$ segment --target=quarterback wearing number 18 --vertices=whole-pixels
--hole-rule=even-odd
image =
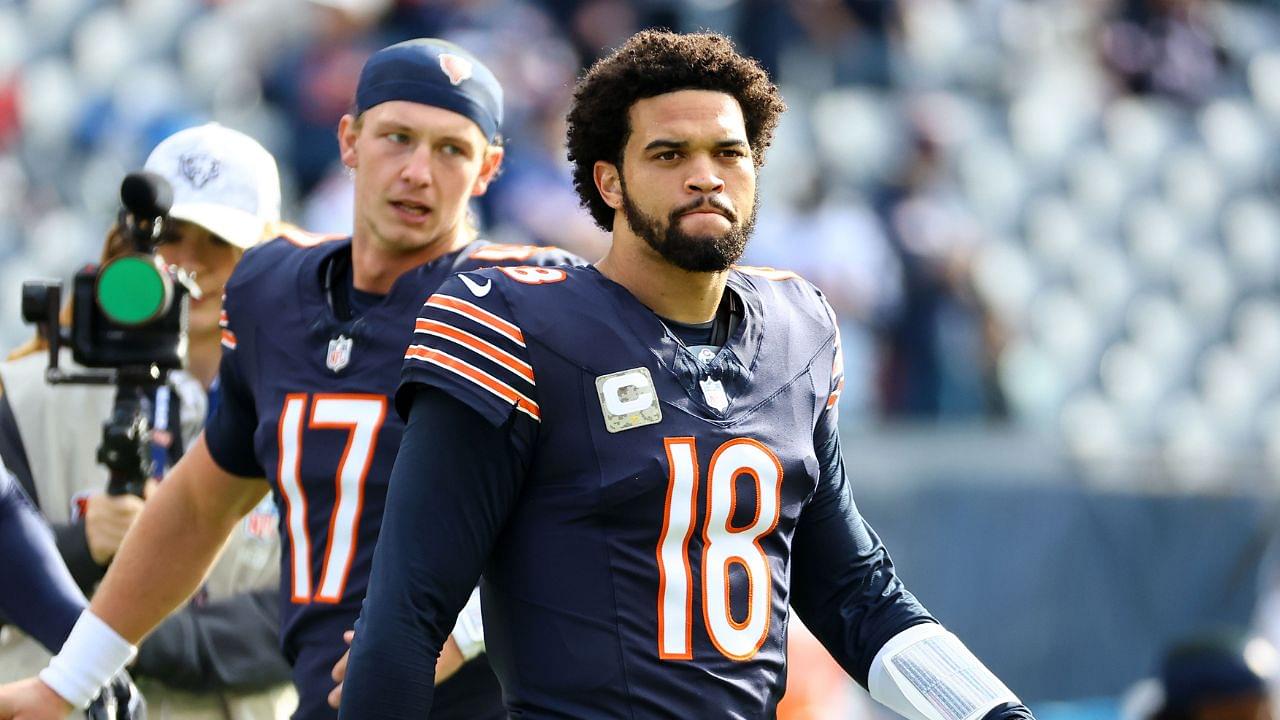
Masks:
[[[737,55],[723,37],[646,31],[592,68],[579,86],[569,118],[569,145],[579,189],[598,224],[613,230],[610,253],[593,267],[501,268],[462,273],[446,281],[421,308],[396,395],[396,411],[407,417],[341,707],[344,720],[421,717],[433,700],[430,686],[413,683],[411,667],[428,665],[479,575],[488,649],[510,716],[524,719],[773,718],[785,687],[788,608],[792,607],[853,678],[869,686],[873,696],[914,720],[1027,720],[1027,708],[906,590],[882,544],[858,512],[840,455],[837,414],[843,371],[835,315],[818,289],[791,273],[734,265],[751,230],[756,170],[781,103],[760,66]],[[614,133],[596,144],[582,138]]]

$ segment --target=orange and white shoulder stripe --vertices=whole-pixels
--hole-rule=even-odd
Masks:
[[[223,347],[233,350],[236,348],[237,342],[235,334],[230,330],[228,317],[224,308],[220,314],[220,318],[219,325],[221,329],[221,343]]]
[[[532,367],[514,355],[471,333],[448,324],[429,319],[420,318],[416,320],[415,334],[431,335],[461,346],[479,355],[523,378],[530,383],[535,383]]]
[[[523,332],[515,324],[466,300],[437,292],[429,298],[424,307],[425,317],[417,318],[414,333],[420,340],[408,348],[405,358],[427,363],[457,376],[512,405],[535,420],[541,420],[538,405],[529,395],[536,386],[533,368],[526,360],[518,356],[525,347]]]
[[[465,317],[505,337],[521,347],[525,347],[523,334],[516,325],[466,300],[451,296],[437,293],[429,298],[425,303],[426,307],[436,308]]]
[[[460,377],[503,400],[536,421],[540,421],[540,411],[537,403],[526,395],[493,375],[444,351],[422,345],[409,345],[405,358],[426,362]]]

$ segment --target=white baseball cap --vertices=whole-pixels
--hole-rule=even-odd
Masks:
[[[242,133],[212,122],[175,133],[156,146],[146,161],[145,169],[163,176],[172,186],[174,198],[169,217],[196,224],[236,246],[246,249],[263,240],[268,225],[280,221],[281,194],[278,168],[272,155],[255,140]]]

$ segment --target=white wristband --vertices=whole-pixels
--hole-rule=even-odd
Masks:
[[[978,720],[994,707],[1007,702],[1019,702],[1016,696],[960,642],[957,637],[937,623],[924,623],[907,629],[887,641],[874,658],[868,677],[868,690],[874,699],[910,720]]]
[[[39,679],[76,708],[85,709],[104,686],[133,659],[137,649],[104,622],[86,609],[81,614],[58,654],[52,658],[48,666],[39,673]]]
[[[452,632],[452,636],[464,659],[468,661],[485,651],[485,643],[481,609],[480,594],[478,588],[472,593],[466,605],[459,614],[454,628]]]

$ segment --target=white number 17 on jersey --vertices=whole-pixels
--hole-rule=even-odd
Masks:
[[[385,419],[388,399],[382,395],[360,394],[314,394],[308,427],[315,429],[346,429],[348,439],[336,472],[335,493],[319,587],[313,598],[312,587],[307,502],[301,477],[303,424],[308,402],[308,394],[291,394],[286,397],[279,421],[279,456],[278,485],[286,503],[285,524],[290,541],[291,587],[292,602],[302,604],[311,602],[338,603],[342,598],[348,573],[356,551],[356,539],[363,502],[364,488],[379,433]]]

